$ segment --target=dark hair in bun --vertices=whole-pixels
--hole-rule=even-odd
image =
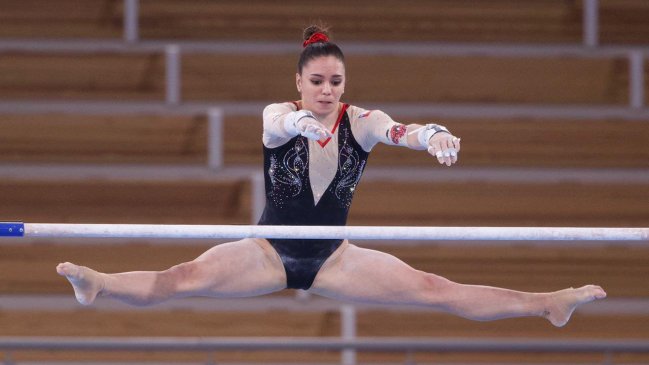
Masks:
[[[301,74],[304,66],[313,59],[326,56],[334,56],[342,62],[344,63],[344,56],[340,48],[334,43],[330,41],[330,33],[327,26],[320,25],[312,25],[303,30],[303,46],[304,48],[300,56],[297,67],[298,74]]]

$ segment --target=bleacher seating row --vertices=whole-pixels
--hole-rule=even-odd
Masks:
[[[628,61],[623,58],[533,57],[459,56],[370,56],[356,55],[345,62],[349,80],[345,96],[356,103],[369,102],[463,102],[618,105],[629,104]],[[100,99],[131,100],[164,100],[164,55],[159,53],[91,53],[40,54],[12,52],[0,57],[0,97],[12,99],[43,99],[77,100]],[[292,100],[298,97],[293,80],[297,61],[297,55],[203,54],[185,54],[182,60],[182,99],[188,101],[220,100],[227,101]],[[645,79],[649,81],[649,67],[645,67]]]
[[[299,30],[313,20],[319,19],[332,25],[336,35],[341,39],[368,41],[394,40],[399,41],[494,42],[547,43],[581,43],[583,1],[546,0],[523,2],[512,0],[497,0],[478,4],[469,0],[442,0],[374,1],[366,0],[351,2],[336,0],[321,4],[309,4],[296,0],[285,1],[280,5],[261,0],[242,3],[234,0],[212,2],[197,0],[178,2],[171,0],[140,0],[140,34],[143,39],[198,39],[293,40],[300,35]],[[0,6],[0,37],[49,38],[118,38],[122,35],[123,0],[88,0],[81,4],[73,0],[61,0],[54,4],[37,0],[7,0]],[[600,0],[600,40],[606,44],[646,43],[649,38],[649,27],[646,20],[649,15],[649,6],[644,0]]]
[[[3,132],[0,136],[0,161],[7,163],[93,163],[175,165],[205,165],[207,158],[208,127],[206,115],[185,116],[125,115],[92,115],[80,114],[25,114],[0,115],[0,122]],[[640,169],[649,167],[649,151],[645,148],[649,133],[644,120],[602,119],[604,120],[537,118],[446,118],[442,119],[408,118],[393,114],[393,118],[398,121],[418,123],[437,122],[449,126],[463,141],[461,163],[455,168],[474,167],[614,168],[629,168]],[[230,116],[226,114],[223,125],[223,154],[225,166],[245,165],[259,168],[261,161],[261,116]],[[426,153],[378,144],[372,152],[369,166],[417,166],[428,169],[438,169],[437,164]]]

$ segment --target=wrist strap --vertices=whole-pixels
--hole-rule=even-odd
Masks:
[[[289,135],[295,136],[301,134],[301,130],[298,127],[298,123],[301,119],[309,117],[315,119],[313,113],[307,110],[298,110],[300,111],[291,112],[287,114],[284,120],[284,128]]]
[[[419,129],[418,136],[418,141],[422,147],[427,147],[429,141],[431,137],[437,133],[442,132],[450,133],[447,128],[441,125],[435,124],[427,124],[426,126]]]

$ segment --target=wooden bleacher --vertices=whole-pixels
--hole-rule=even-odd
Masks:
[[[33,181],[22,179],[0,181],[0,190],[3,197],[3,210],[12,216],[31,222],[59,221],[64,222],[148,223],[171,224],[201,224],[215,223],[232,224],[250,221],[249,181],[238,179],[231,179],[212,181],[191,180],[163,181],[152,179],[116,180],[108,178],[82,179],[72,177],[68,179],[52,179],[44,178]]]
[[[645,198],[649,192],[649,187],[643,183],[568,181],[515,182],[474,180],[462,181],[408,181],[406,176],[396,176],[399,180],[374,180],[362,182],[357,192],[349,223],[355,225],[449,225],[472,226],[645,226],[649,215],[649,209]],[[29,222],[65,222],[146,223],[247,224],[250,220],[251,189],[246,180],[214,181],[170,181],[146,180],[122,181],[103,178],[82,180],[72,177],[68,179],[52,178],[41,178],[36,181],[25,179],[13,179],[0,182],[0,193],[3,197],[3,207],[13,217]],[[394,170],[395,174],[408,174],[408,169]]]
[[[202,116],[108,115],[58,114],[52,113],[29,115],[0,115],[0,124],[5,132],[0,137],[0,160],[6,163],[108,163],[169,164],[206,164],[207,156],[207,118]],[[250,148],[252,143],[238,134],[232,143],[232,138],[226,138],[225,157],[243,155],[254,161],[253,151],[244,154],[239,151],[243,148]],[[226,135],[231,136],[231,129],[244,131],[228,120],[224,125]]]
[[[142,39],[299,41],[301,27],[316,13],[322,13],[340,42],[366,41],[517,42],[524,44],[581,44],[581,1],[387,1],[330,2],[319,6],[302,2],[171,1],[140,1],[140,35]],[[445,170],[424,153],[379,145],[373,153],[367,170],[398,167],[399,180],[367,179],[359,188],[350,217],[351,225],[556,226],[649,226],[648,184],[636,181],[578,179],[531,181],[452,179],[404,181],[409,169]],[[429,56],[354,56],[347,59],[349,82],[344,100],[357,105],[380,102],[442,102],[612,105],[623,107],[628,104],[628,61],[624,58]],[[2,220],[19,219],[30,222],[249,224],[252,213],[251,181],[240,177],[158,179],[72,176],[4,177],[0,182]],[[52,114],[0,114],[0,164],[11,167],[78,163],[103,166],[198,166],[207,163],[207,121],[204,115],[187,116]],[[546,291],[592,283],[604,285],[611,299],[646,299],[649,249],[645,246],[516,244],[500,246],[459,245],[401,246],[387,244],[379,248],[422,270],[436,273],[458,282],[501,286],[519,290]],[[450,127],[464,142],[458,171],[475,168],[524,168],[603,171],[625,168],[641,171],[649,167],[647,120],[599,119],[499,118],[487,117],[436,120]],[[105,311],[92,307],[68,310],[0,310],[0,336],[340,336],[341,324],[338,312],[204,312],[185,310]],[[0,99],[69,100],[164,101],[164,55],[149,53],[8,53],[0,54]],[[145,240],[89,245],[55,238],[0,245],[0,295],[68,295],[74,301],[69,284],[53,271],[59,261],[72,261],[104,271],[159,270],[196,257],[208,247],[205,242],[156,244]],[[635,313],[577,313],[567,327],[558,330],[538,318],[479,323],[433,312],[373,310],[358,312],[358,336],[398,336],[490,338],[649,339],[649,316]],[[297,55],[214,55],[197,53],[182,56],[182,99],[189,101],[246,101],[291,100],[297,97],[293,85]],[[57,1],[56,6],[32,0],[0,3],[0,37],[32,39],[120,39],[122,35],[122,0]],[[339,353],[225,352],[212,355],[197,353],[13,352],[14,361],[207,361],[222,362],[263,361],[339,362]],[[603,44],[647,44],[649,6],[642,0],[600,0],[600,39]],[[224,116],[224,160],[226,167],[261,167],[261,116]],[[412,361],[442,363],[520,363],[521,355],[477,354],[415,354]],[[531,354],[526,358],[539,362],[602,362],[601,354]],[[360,362],[404,362],[405,354],[358,354]],[[649,363],[646,355],[612,356],[616,363]],[[414,120],[393,115],[396,120],[421,123],[429,120]],[[292,296],[291,290],[274,295]]]
[[[493,247],[464,246],[460,248],[447,246],[383,248],[419,269],[433,271],[460,282],[500,285],[516,289],[542,291],[594,282],[602,284],[606,288],[611,299],[649,295],[643,281],[649,269],[645,264],[649,258],[649,249],[640,247],[632,248],[602,246],[593,248],[555,246],[542,248],[530,246]],[[89,307],[64,311],[58,310],[36,312],[23,310],[3,311],[0,320],[3,335],[20,336],[38,335],[43,336],[337,336],[340,332],[340,321],[338,312],[289,312],[280,310],[253,312],[166,310],[159,309],[124,311],[99,310]],[[376,310],[358,312],[358,336],[389,336],[523,338],[559,338],[642,339],[649,336],[649,317],[641,315],[577,313],[567,327],[558,330],[541,319],[515,319],[484,323],[474,322],[435,312],[407,311]],[[53,273],[55,265],[61,260],[77,260],[109,272],[138,269],[157,270],[200,254],[202,248],[183,245],[150,245],[145,242],[88,246],[45,244],[38,242],[27,247],[6,246],[0,247],[0,264],[8,275],[1,278],[0,292],[36,295],[70,293],[67,282]],[[15,360],[96,359],[130,361],[195,361],[205,354],[164,353],[114,353],[110,354],[80,353],[42,353],[16,352]],[[336,354],[295,354],[222,352],[217,357],[223,361],[255,361],[287,358],[307,360],[335,361]],[[360,354],[365,361],[395,361],[404,354]],[[422,355],[416,355],[422,359],[475,359],[474,355]],[[493,362],[506,361],[507,355],[481,355]],[[540,355],[548,361],[565,360],[565,355]],[[581,362],[595,355],[572,355]]]
[[[0,161],[7,163],[98,163],[172,165],[176,164],[205,165],[207,158],[207,118],[203,115],[192,116],[118,115],[97,116],[80,114],[35,114],[31,115],[0,115],[0,122],[3,132],[0,136]],[[519,118],[498,119],[492,118],[402,118],[395,114],[393,119],[406,123],[421,123],[436,122],[446,125],[463,140],[462,156],[458,167],[494,167],[599,168],[649,168],[649,150],[645,148],[649,133],[644,120],[561,120],[546,118],[531,119]],[[261,116],[226,116],[224,120],[223,158],[225,166],[247,165],[261,170]],[[379,143],[372,152],[368,167],[403,166],[419,166],[433,169],[438,167],[436,162],[424,152],[386,146]],[[611,141],[625,141],[612,146]]]
[[[531,57],[423,56],[384,56],[380,57],[355,55],[346,61],[349,84],[346,88],[346,98],[356,104],[367,102],[469,102],[613,105],[626,105],[628,98],[628,62],[621,58]],[[160,54],[73,54],[39,54],[13,53],[0,59],[0,97],[11,99],[90,100],[94,99],[137,100],[164,100],[164,56]],[[297,55],[258,55],[238,54],[226,55],[188,54],[183,57],[181,94],[184,101],[222,100],[226,101],[292,100],[298,97],[293,80]],[[644,76],[649,79],[649,67]]]

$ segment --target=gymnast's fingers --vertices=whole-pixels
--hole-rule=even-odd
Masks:
[[[428,151],[428,153],[437,158],[437,160],[440,164],[444,164],[443,152],[442,152],[440,147],[438,145],[437,147],[433,145],[434,146],[429,146]]]
[[[456,150],[459,154],[459,152],[461,148],[460,143],[462,138],[454,137],[452,139],[453,146]]]
[[[331,133],[320,123],[312,119],[305,123],[304,129],[301,134],[306,137],[310,139],[318,140],[332,136]]]
[[[458,158],[459,143],[459,139],[450,135],[447,136],[439,142],[441,143],[442,156],[446,165],[449,166],[457,162]]]

